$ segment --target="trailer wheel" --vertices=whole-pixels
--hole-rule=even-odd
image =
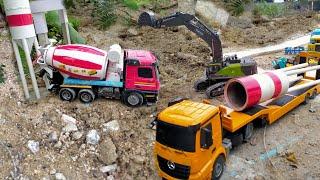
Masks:
[[[60,99],[64,101],[71,101],[75,99],[76,95],[75,91],[73,89],[69,88],[62,88],[61,90],[60,88],[59,95]]]
[[[308,94],[310,93],[306,94],[305,99],[303,103],[305,105],[309,103],[310,99],[310,94]]]
[[[219,180],[221,177],[224,171],[225,163],[225,157],[224,159],[223,155],[219,155],[215,162],[213,167],[211,180]]]
[[[244,141],[247,142],[252,138],[253,134],[253,130],[254,128],[253,123],[250,123],[246,125],[244,129],[243,135],[244,137]]]
[[[139,93],[135,92],[131,92],[127,94],[126,94],[124,98],[126,104],[133,107],[137,107],[142,105],[143,101],[143,96]]]
[[[312,93],[310,97],[310,99],[315,99],[318,94],[317,91],[317,89],[315,89]]]
[[[95,100],[95,95],[92,90],[88,89],[83,89],[79,91],[79,98],[81,102],[85,103],[89,103],[93,102],[94,98]]]

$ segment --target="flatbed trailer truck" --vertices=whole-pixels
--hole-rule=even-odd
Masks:
[[[227,156],[230,149],[235,146],[250,139],[253,131],[253,123],[266,123],[271,124],[278,120],[283,116],[298,106],[303,103],[308,103],[309,99],[313,99],[320,91],[320,85],[316,85],[311,87],[288,93],[281,97],[271,101],[266,104],[260,104],[241,112],[237,112],[227,106],[221,105],[219,107],[205,103],[193,102],[189,100],[176,101],[160,113],[152,124],[156,125],[156,140],[154,148],[154,155],[159,176],[165,179],[219,179],[223,173]],[[305,77],[296,84],[300,85],[314,80]]]

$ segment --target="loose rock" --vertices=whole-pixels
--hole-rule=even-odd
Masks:
[[[49,136],[49,142],[51,142],[56,143],[58,140],[58,136],[56,131],[54,131],[50,133]]]
[[[86,142],[89,144],[95,145],[99,143],[100,137],[98,132],[96,131],[98,130],[90,130],[86,136]]]
[[[137,30],[133,28],[129,28],[127,31],[127,34],[130,36],[135,36],[139,35],[138,31]]]
[[[104,173],[108,173],[115,172],[117,168],[117,164],[113,164],[111,165],[100,167],[100,171]]]
[[[56,173],[55,175],[55,179],[58,180],[66,180],[66,177],[61,173]]]
[[[72,137],[74,140],[78,140],[83,136],[83,132],[77,131],[78,132],[74,132],[72,135]]]
[[[78,131],[78,129],[76,125],[72,123],[68,123],[62,130],[65,132],[73,132]]]
[[[118,131],[120,128],[119,124],[117,120],[112,120],[114,121],[111,121],[102,125],[104,126],[103,131],[105,132]]]
[[[106,179],[109,180],[115,180],[114,176],[110,175],[109,176],[108,175]]]
[[[103,163],[108,165],[113,163],[117,161],[118,156],[116,152],[116,148],[114,144],[111,139],[112,138],[107,137],[104,141],[102,141],[99,147],[100,155],[98,157]]]
[[[39,142],[33,140],[29,140],[27,145],[29,149],[30,149],[32,153],[37,154],[35,153],[39,152],[40,148],[39,150]]]
[[[63,114],[61,118],[64,123],[69,124],[69,123],[76,124],[77,122],[78,121],[74,118],[65,114]]]

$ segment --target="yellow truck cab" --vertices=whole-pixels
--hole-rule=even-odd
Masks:
[[[209,179],[211,176],[211,172],[215,172],[218,178],[222,175],[226,153],[225,149],[222,144],[221,120],[219,108],[211,105],[189,101],[183,101],[167,108],[158,115],[155,148],[155,157],[157,161],[157,166],[160,176],[166,179]],[[216,171],[212,171],[216,159],[220,160],[216,166]]]
[[[320,92],[320,84],[314,86],[298,90],[287,94],[266,104],[260,104],[240,112],[236,112],[226,106],[222,105],[218,107],[205,103],[200,103],[187,100],[180,100],[171,104],[159,114],[153,124],[156,124],[156,140],[154,148],[154,156],[159,176],[165,179],[197,179],[201,180],[206,179],[219,179],[223,173],[225,161],[229,150],[233,147],[249,140],[252,136],[254,124],[271,124],[302,103],[306,103]],[[306,77],[295,84],[299,85],[316,80]],[[320,74],[319,70],[317,74]]]

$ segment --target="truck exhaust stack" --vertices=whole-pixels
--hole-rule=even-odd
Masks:
[[[261,74],[257,74],[240,78],[230,79],[224,89],[224,95],[228,105],[236,111],[241,111],[263,102],[267,101],[271,99],[280,97],[285,94],[292,91],[292,88],[289,89],[290,81],[289,75],[293,75],[320,69],[320,65],[315,66],[298,69],[292,68],[288,71],[278,71],[280,70],[266,72]],[[300,87],[298,86],[293,89],[296,90],[303,88],[307,85],[309,87],[315,85],[314,83],[310,84],[307,83],[306,85]],[[298,67],[303,67],[302,65]]]

